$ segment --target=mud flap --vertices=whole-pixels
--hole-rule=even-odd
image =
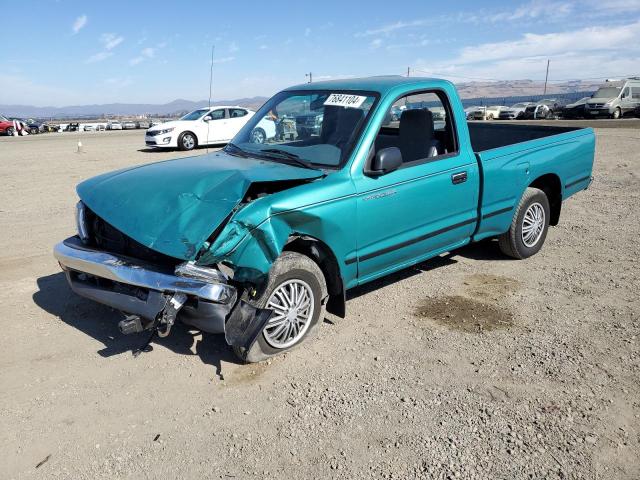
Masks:
[[[241,299],[228,317],[225,327],[225,337],[226,341],[229,345],[241,348],[245,351],[249,350],[260,334],[263,330],[273,313],[273,310],[256,308]]]

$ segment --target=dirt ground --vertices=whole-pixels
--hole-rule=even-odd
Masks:
[[[492,241],[473,245],[350,292],[347,318],[325,320],[310,343],[263,365],[240,365],[222,339],[181,328],[136,359],[130,353],[143,339],[121,336],[117,330],[118,313],[72,294],[52,255],[53,244],[74,233],[75,184],[84,178],[121,167],[179,156],[181,152],[146,152],[141,132],[104,132],[89,134],[52,134],[21,138],[0,138],[0,320],[4,338],[0,354],[0,479],[230,478],[455,478],[500,479],[543,478],[640,479],[640,212],[640,128],[598,129],[594,185],[565,203],[560,226],[551,229],[542,252],[527,261],[506,260]],[[85,153],[76,153],[78,137],[83,141]]]

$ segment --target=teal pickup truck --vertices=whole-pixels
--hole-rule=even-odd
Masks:
[[[558,225],[563,200],[588,187],[592,179],[595,139],[593,129],[582,128],[466,122],[463,107],[452,83],[436,79],[387,76],[313,83],[287,88],[269,100],[222,151],[130,168],[94,177],[78,185],[77,234],[55,246],[54,253],[74,292],[127,313],[118,325],[123,333],[149,331],[149,342],[154,335],[166,336],[177,320],[206,332],[221,333],[243,361],[259,361],[299,345],[327,311],[344,318],[347,290],[440,254],[489,237],[497,238],[504,255],[524,260],[542,249],[549,225]]]

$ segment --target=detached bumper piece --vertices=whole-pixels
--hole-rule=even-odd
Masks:
[[[166,336],[176,320],[210,333],[224,333],[230,344],[249,349],[268,320],[272,310],[258,310],[239,300],[235,287],[225,283],[223,274],[207,276],[191,268],[178,267],[174,271],[127,257],[93,249],[84,245],[78,237],[72,237],[54,246],[54,255],[64,272],[73,291],[82,296],[129,314],[118,326],[123,333],[134,333],[155,328],[160,336]]]

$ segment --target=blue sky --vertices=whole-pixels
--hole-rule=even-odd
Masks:
[[[240,2],[196,1],[42,1],[20,2],[0,0],[0,28],[4,45],[0,53],[0,104],[63,105],[119,102],[136,103],[163,103],[179,98],[198,100],[208,98],[210,47],[215,44],[214,100],[272,94],[288,85],[305,82],[305,72],[313,71],[314,79],[404,73],[409,65],[415,74],[442,76],[458,82],[480,79],[543,79],[547,57],[551,59],[550,78],[554,80],[640,75],[640,0],[561,0],[432,2],[415,0],[397,2],[370,0],[365,2],[325,0],[321,2],[282,1]]]

